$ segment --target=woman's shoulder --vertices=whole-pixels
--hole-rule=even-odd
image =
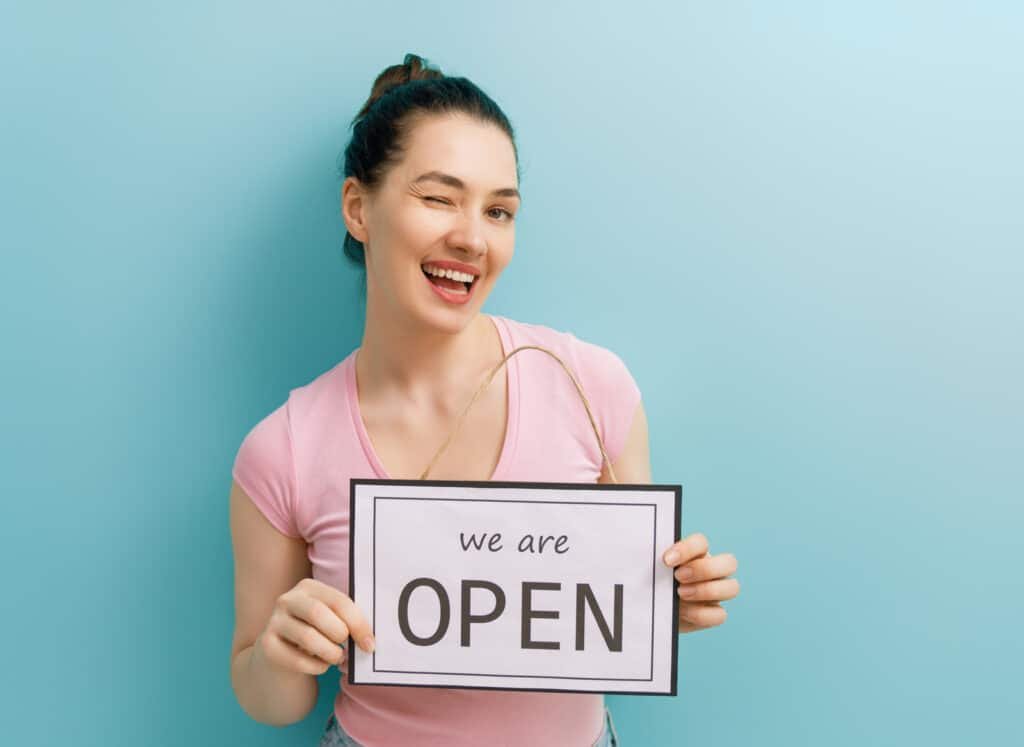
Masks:
[[[516,344],[548,344],[554,347],[558,347],[575,356],[581,356],[585,358],[615,358],[619,357],[612,349],[598,342],[588,335],[582,336],[569,329],[562,329],[546,324],[507,317],[498,317],[507,322],[514,333],[513,337]]]
[[[637,387],[635,381],[622,356],[610,347],[587,336],[578,335],[570,329],[562,329],[546,324],[502,317],[513,330],[513,339],[516,346],[535,344],[546,347],[564,359],[577,376],[603,391],[613,391],[616,387],[625,386],[630,389]]]
[[[348,367],[354,362],[355,349],[341,360],[334,363],[328,368],[290,389],[287,394],[287,402],[290,415],[294,420],[302,422],[309,418],[321,417],[326,413],[336,412],[342,406],[347,390]]]
[[[506,317],[498,317],[506,322],[512,333],[512,338],[517,346],[534,344],[549,347],[562,352],[570,353],[577,344],[583,341],[569,330],[557,328],[551,325]]]
[[[575,376],[590,405],[610,459],[614,462],[620,454],[643,395],[637,381],[621,356],[609,347],[567,329],[559,329],[548,325],[509,319],[514,346],[536,344],[546,348],[558,356]],[[574,388],[561,366],[540,353],[521,363],[519,369],[529,388],[536,391],[556,392]],[[577,395],[573,393],[557,398],[562,401],[573,401]]]
[[[289,446],[304,429],[309,420],[337,411],[339,407],[338,398],[344,398],[346,390],[346,369],[353,357],[352,353],[304,383],[296,385],[278,398],[273,408],[258,415],[255,422],[246,435],[247,439],[265,444],[267,448],[273,447],[280,452],[285,445]]]

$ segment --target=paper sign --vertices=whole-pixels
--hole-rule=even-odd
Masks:
[[[673,570],[663,563],[661,553],[680,537],[681,485],[653,485],[352,479],[350,502],[350,595],[371,622],[377,645],[370,655],[350,643],[348,682],[362,684],[675,695],[679,600]]]

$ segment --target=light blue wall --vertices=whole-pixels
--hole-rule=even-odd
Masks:
[[[684,533],[704,531],[714,551],[736,553],[743,590],[725,627],[681,638],[679,698],[610,697],[624,745],[955,745],[1013,741],[1020,715],[1022,502],[1024,198],[1024,12],[1017,3],[785,3],[529,4],[183,3],[23,3],[0,12],[0,99],[3,370],[4,557],[4,744],[314,745],[337,688],[334,671],[322,678],[320,706],[305,722],[281,731],[248,720],[234,700],[227,671],[234,610],[227,505],[231,461],[244,433],[262,416],[357,345],[362,328],[356,278],[342,262],[335,162],[375,74],[410,50],[479,83],[503,105],[519,132],[525,197],[514,260],[486,309],[572,331],[622,354],[641,385],[649,413],[655,480],[684,485]]]

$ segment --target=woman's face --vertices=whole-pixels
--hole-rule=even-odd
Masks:
[[[429,326],[454,332],[463,329],[473,319],[514,253],[515,217],[520,205],[514,148],[507,135],[498,127],[458,115],[435,115],[420,119],[410,133],[403,160],[388,170],[377,192],[369,196],[349,185],[350,178],[343,187],[343,209],[351,234],[364,243],[367,272],[367,313],[404,315]],[[430,280],[423,267],[446,262],[460,263],[475,277],[467,293],[461,280]]]

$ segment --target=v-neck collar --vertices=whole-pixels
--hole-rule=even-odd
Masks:
[[[505,478],[505,473],[514,456],[518,433],[519,411],[519,354],[506,361],[504,368],[507,383],[506,388],[507,413],[505,435],[497,464],[488,480],[500,480]],[[355,363],[357,349],[350,354],[345,367],[345,385],[346,395],[354,427],[368,463],[379,479],[391,479],[373,446],[363,420],[358,400],[358,393]],[[504,317],[485,314],[493,323],[498,333],[502,348],[502,357],[506,356],[513,348],[510,326]],[[444,435],[438,433],[438,449]]]

